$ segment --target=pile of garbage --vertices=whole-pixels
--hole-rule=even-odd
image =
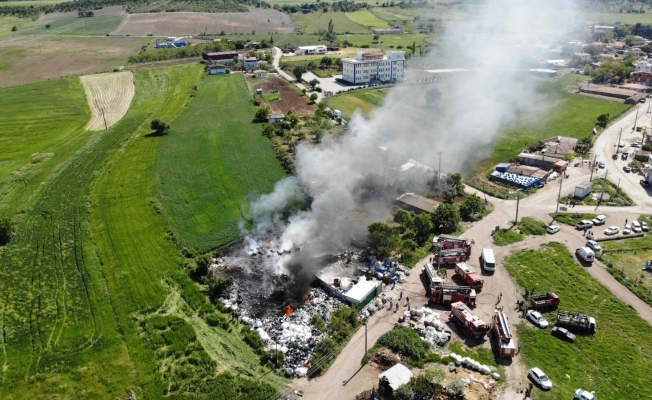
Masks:
[[[383,281],[385,284],[396,283],[405,283],[410,273],[410,270],[405,268],[397,263],[386,257],[382,262],[373,255],[369,257],[369,274],[378,279]]]
[[[320,288],[314,288],[309,291],[305,304],[296,309],[291,305],[286,306],[284,314],[276,317],[254,318],[245,311],[241,309],[243,323],[249,325],[258,333],[265,344],[266,350],[273,354],[277,352],[284,355],[284,363],[283,368],[287,376],[294,376],[301,377],[306,376],[311,364],[311,360],[319,343],[327,335],[311,325],[313,316],[318,316],[325,321],[329,321],[331,313],[345,304],[335,297],[330,296]]]
[[[450,340],[452,333],[447,327],[447,325],[439,319],[440,314],[427,307],[421,307],[423,308],[405,311],[399,321],[400,325],[406,327],[410,327],[418,331],[422,339],[434,347],[440,348],[446,345]]]
[[[492,372],[489,366],[482,364],[476,361],[469,357],[463,357],[455,353],[451,353],[450,356],[454,361],[457,366],[461,366],[468,369],[479,372],[484,375],[488,375]],[[494,374],[494,375],[496,380],[500,378],[499,374]]]

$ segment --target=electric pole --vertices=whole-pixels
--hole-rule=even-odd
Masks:
[[[636,113],[635,122],[634,126],[632,130],[635,130],[636,129],[637,121],[638,113],[640,106],[637,106]]]
[[[648,102],[648,108],[647,112],[649,115],[650,111],[650,104],[652,104],[652,102]]]
[[[442,152],[437,153],[439,154],[439,163],[438,178],[440,181],[441,177],[441,156]]]
[[[105,117],[104,108],[101,108],[101,110],[105,126],[105,130],[109,130],[108,129],[107,123]]]
[[[608,172],[608,168],[605,172],[605,175],[603,179],[602,190],[601,194],[596,207],[595,210],[597,211],[598,208],[603,199],[603,196],[605,191],[606,181]]]
[[[517,189],[517,205],[516,209],[515,226],[518,222],[518,215],[519,207],[520,197],[520,193],[521,189]]]
[[[620,147],[618,146],[620,146],[620,142],[623,128],[621,128],[618,139],[618,142],[616,144],[616,154],[620,153],[619,152]]]
[[[365,350],[364,359],[366,364],[367,358],[367,354],[368,350],[367,345],[367,335],[368,319],[366,319],[365,322]]]
[[[557,218],[559,207],[560,201],[560,197],[563,183],[564,177],[565,174],[562,174],[559,186],[559,191],[558,195],[557,206],[555,214],[555,219]]]
[[[594,157],[594,160],[592,165],[591,166],[591,171],[590,182],[592,181],[592,177],[595,170],[597,166],[596,163],[597,157],[597,153]]]

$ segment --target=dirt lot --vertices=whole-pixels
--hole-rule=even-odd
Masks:
[[[251,33],[255,31],[259,33],[292,33],[296,26],[288,15],[272,9],[250,8],[250,12],[242,13],[198,13],[186,12],[133,14],[127,15],[120,26],[110,34],[115,35],[121,35],[144,36],[150,34],[157,36],[180,35],[197,35],[205,32],[210,33],[219,33],[223,31],[228,34],[233,33]]]
[[[273,114],[280,113],[285,114],[289,110],[300,116],[313,115],[315,111],[315,106],[310,104],[308,99],[297,92],[283,79],[270,74],[269,78],[266,78],[262,84],[253,84],[249,76],[247,81],[251,91],[255,92],[256,89],[263,89],[263,94],[267,94],[275,90],[279,91],[281,96],[280,100],[275,101],[268,103],[263,101],[263,104],[269,106]]]
[[[101,72],[108,72],[126,63],[128,56],[138,53],[142,45],[146,44],[152,39],[138,38],[121,38],[99,37],[97,38],[44,38],[40,40],[40,45],[36,40],[25,43],[0,48],[0,87],[10,86],[39,81],[71,75]]]

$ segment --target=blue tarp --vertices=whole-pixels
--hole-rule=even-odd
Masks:
[[[491,173],[492,178],[510,184],[518,186],[519,188],[523,188],[525,189],[533,187],[541,183],[541,179],[509,172],[502,172],[495,171]]]

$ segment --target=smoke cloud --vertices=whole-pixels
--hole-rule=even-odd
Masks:
[[[296,160],[298,175],[277,183],[274,193],[263,196],[251,205],[258,232],[274,228],[282,232],[282,241],[302,248],[285,262],[287,271],[296,277],[303,277],[312,267],[310,257],[338,250],[364,235],[368,224],[387,214],[398,189],[411,190],[406,174],[398,168],[412,159],[431,167],[424,175],[436,174],[441,151],[442,173],[468,170],[490,153],[494,141],[502,130],[518,116],[541,111],[541,104],[537,104],[539,80],[526,72],[535,56],[535,45],[556,43],[569,21],[567,6],[553,1],[539,2],[525,2],[517,0],[489,0],[474,7],[463,17],[446,26],[434,52],[417,61],[422,70],[416,72],[418,78],[442,76],[428,70],[429,66],[463,69],[467,71],[433,84],[400,85],[391,89],[383,105],[372,113],[368,120],[357,114],[350,120],[348,132],[336,139],[326,139],[319,145],[300,145],[297,151]],[[312,199],[311,209],[293,214],[285,225],[279,218],[280,212],[287,200],[304,190]],[[441,99],[436,107],[427,104],[424,93],[435,87],[441,92]]]

